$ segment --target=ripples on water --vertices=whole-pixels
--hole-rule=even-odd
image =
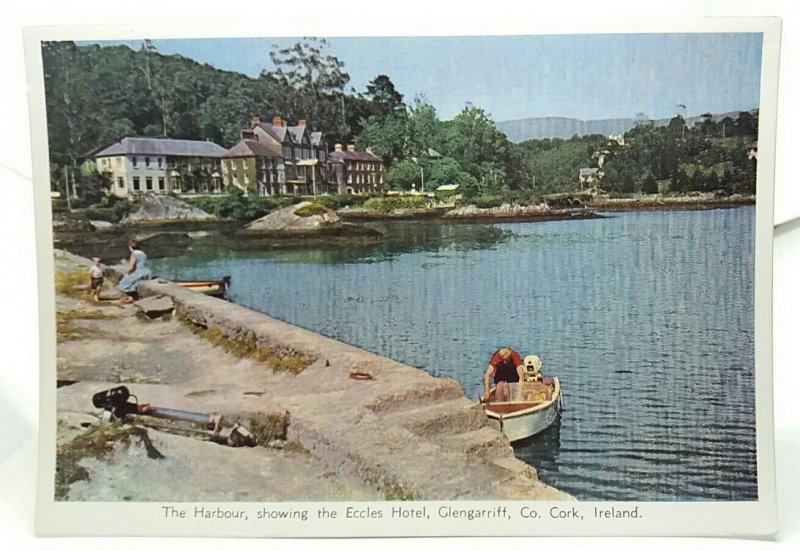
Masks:
[[[381,224],[392,238],[384,245],[367,249],[294,251],[259,257],[165,259],[155,262],[160,275],[175,277],[233,276],[232,300],[281,319],[459,381],[470,398],[477,396],[488,357],[502,344],[542,356],[546,371],[561,377],[566,405],[559,425],[515,447],[518,457],[535,465],[546,482],[586,500],[756,500],[754,385],[754,207],[729,210],[614,214],[610,219],[498,225],[442,224],[427,222]]]

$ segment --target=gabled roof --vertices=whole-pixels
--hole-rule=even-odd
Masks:
[[[301,144],[304,135],[307,127],[298,125],[294,126],[287,127],[293,138],[295,143]]]
[[[222,155],[225,158],[258,157],[281,158],[281,155],[276,155],[256,140],[243,139]]]
[[[220,157],[225,153],[225,149],[213,142],[164,138],[134,137],[127,137],[107,147],[94,156],[99,157],[126,155],[153,155],[176,156],[207,157]]]
[[[323,138],[323,133],[320,131],[310,132],[311,142],[313,146],[320,146]]]
[[[275,126],[270,123],[262,122],[256,125],[279,142],[280,143],[284,142],[287,131],[287,127],[281,126]]]

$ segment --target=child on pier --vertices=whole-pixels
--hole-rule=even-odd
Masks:
[[[91,292],[95,301],[99,301],[99,296],[104,280],[105,265],[102,264],[102,258],[98,257],[93,257],[92,259],[94,263],[90,269]]]

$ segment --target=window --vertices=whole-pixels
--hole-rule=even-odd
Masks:
[[[153,181],[152,177],[146,177],[145,182],[146,180],[146,190],[148,191],[152,191],[153,189]]]
[[[158,157],[157,162],[158,160],[158,168],[162,168],[163,164],[163,159],[162,157]]]
[[[117,180],[117,186],[119,189],[123,189],[125,186],[124,182],[124,178],[120,177],[118,177]]]
[[[145,166],[149,168],[150,164],[150,157],[145,157]]]
[[[131,157],[131,161],[133,168],[137,168],[137,166],[138,160],[136,156],[132,156],[134,157]]]
[[[122,159],[121,157],[117,157],[116,160],[116,165],[118,168],[122,166]]]
[[[163,177],[159,177],[158,180],[158,189],[162,191],[165,191],[166,188],[165,183],[165,178]]]
[[[140,185],[140,178],[136,176],[132,177],[133,191],[139,191],[141,190]]]

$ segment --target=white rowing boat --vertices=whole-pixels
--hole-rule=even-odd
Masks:
[[[505,401],[493,401],[495,389],[491,390],[489,402],[482,402],[483,408],[491,425],[505,434],[511,442],[524,439],[543,431],[554,423],[559,416],[561,409],[561,392],[560,383],[557,377],[545,377],[539,382],[509,383],[509,399]]]

